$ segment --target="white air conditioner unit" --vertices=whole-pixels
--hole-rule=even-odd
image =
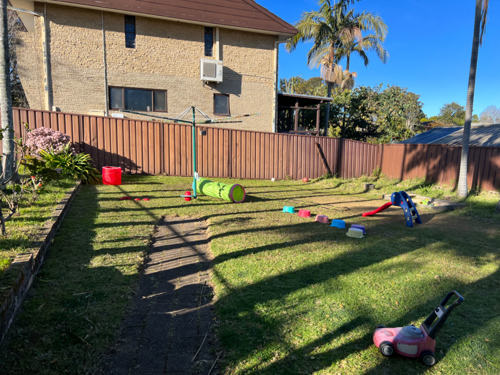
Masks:
[[[201,64],[200,71],[201,79],[202,81],[219,82],[223,82],[223,62],[219,60],[207,59],[201,59]]]

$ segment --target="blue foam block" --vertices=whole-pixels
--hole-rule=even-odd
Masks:
[[[338,219],[333,219],[331,225],[329,226],[337,228],[344,229],[346,228],[346,224],[345,221]]]

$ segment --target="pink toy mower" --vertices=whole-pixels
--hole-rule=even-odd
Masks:
[[[456,291],[452,291],[444,298],[440,304],[425,320],[419,328],[412,325],[403,327],[391,328],[387,328],[384,326],[378,326],[374,333],[373,338],[374,343],[379,349],[382,355],[389,357],[395,353],[412,358],[419,358],[426,366],[432,366],[436,363],[435,352],[436,343],[435,338],[438,332],[444,324],[448,316],[454,308],[463,302],[464,298]],[[458,298],[446,308],[446,305],[450,299],[454,295]]]

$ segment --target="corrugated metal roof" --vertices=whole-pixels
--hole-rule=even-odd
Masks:
[[[440,139],[460,129],[456,127],[451,128],[440,127],[434,128],[426,132],[418,134],[415,136],[407,140],[400,142],[407,144],[426,144],[435,143],[435,141]]]
[[[209,1],[197,0],[54,0],[39,0],[43,2],[106,9],[167,18],[211,25],[224,26],[261,31],[273,34],[291,36],[298,32],[294,27],[252,0],[213,0]]]
[[[451,128],[435,128],[404,141],[400,143],[413,144],[447,144],[460,146],[462,143],[463,131],[462,127],[455,127]],[[500,124],[492,124],[488,125],[474,125],[471,127],[470,142],[470,146],[496,147],[500,147]]]

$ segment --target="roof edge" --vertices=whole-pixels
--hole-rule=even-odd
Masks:
[[[124,14],[164,20],[185,23],[206,26],[211,26],[234,30],[251,32],[260,34],[281,36],[287,38],[294,35],[298,32],[295,28],[266,9],[253,1],[254,5],[248,4],[251,6],[257,5],[255,6],[262,8],[267,16],[280,23],[282,26],[291,28],[289,32],[283,32],[268,30],[241,27],[214,23],[204,22],[179,18],[168,17],[147,13],[133,12],[111,8],[104,6],[96,6],[77,4],[54,0],[36,0],[37,2],[57,5],[78,8],[105,11],[112,13]],[[248,0],[242,0],[244,1],[248,3]]]
[[[255,8],[270,18],[279,23],[290,30],[291,36],[295,35],[298,31],[294,26],[285,21],[281,18],[270,11],[253,0],[242,0],[245,2],[249,5]]]

